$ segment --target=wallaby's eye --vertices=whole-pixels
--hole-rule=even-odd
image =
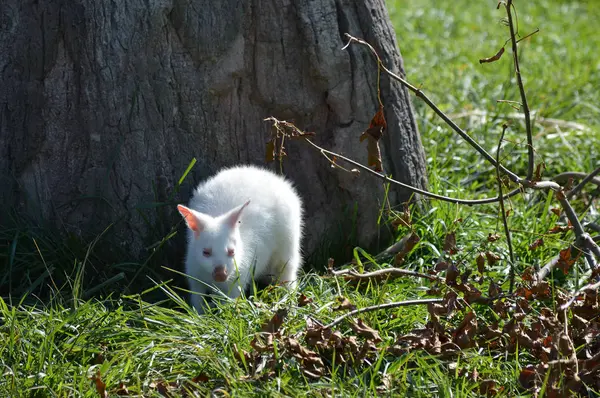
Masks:
[[[212,254],[212,249],[208,248],[205,248],[203,251],[203,255],[206,257],[210,257]]]
[[[228,248],[227,251],[227,253],[229,257],[233,257],[235,254],[235,250],[232,248]]]

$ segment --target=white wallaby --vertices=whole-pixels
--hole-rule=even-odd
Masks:
[[[234,299],[255,279],[288,282],[291,288],[295,287],[298,270],[301,266],[302,206],[300,198],[290,182],[268,170],[253,166],[240,166],[223,170],[199,185],[188,206],[178,205],[178,209],[188,225],[188,244],[185,264],[186,272],[190,277],[191,302],[200,314],[204,312],[205,296],[215,287]]]

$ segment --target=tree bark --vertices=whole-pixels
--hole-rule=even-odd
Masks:
[[[81,0],[3,0],[0,6],[0,200],[6,208],[13,207],[81,235],[99,233],[111,222],[116,222],[112,232],[136,255],[143,255],[143,249],[180,220],[172,204],[187,201],[194,185],[223,166],[244,163],[263,164],[271,126],[262,120],[269,116],[292,121],[303,130],[316,131],[316,143],[366,164],[366,145],[358,140],[378,108],[376,60],[362,47],[352,46],[342,51],[346,32],[371,42],[391,69],[403,75],[401,57],[383,0],[220,0],[133,0],[111,1]],[[300,140],[286,143],[285,173],[295,182],[307,207],[305,251],[309,254],[346,209],[357,207],[359,243],[366,245],[373,243],[378,234],[377,218],[384,196],[381,182],[365,175],[357,177],[330,167],[327,161]],[[424,155],[406,90],[382,75],[381,86],[388,128],[381,142],[385,171],[400,180],[422,188],[426,183]],[[388,198],[393,206],[410,198],[410,192],[393,187]],[[178,180],[194,156],[199,161],[174,197]]]

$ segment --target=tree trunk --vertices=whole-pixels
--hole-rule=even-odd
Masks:
[[[315,142],[366,164],[366,144],[358,141],[377,109],[377,63],[364,47],[352,46],[343,51],[346,32],[371,42],[391,69],[403,75],[401,57],[383,0],[220,0],[132,0],[110,1],[80,0],[1,0],[0,7],[0,198],[5,208],[14,207],[78,234],[98,233],[114,221],[113,231],[136,256],[179,220],[173,203],[187,201],[194,185],[223,166],[244,163],[264,164],[265,146],[270,134],[270,125],[262,120],[269,116],[292,121],[300,128],[316,132]],[[345,210],[357,206],[359,242],[367,246],[378,237],[377,216],[384,198],[382,182],[362,173],[359,177],[330,167],[328,161],[300,140],[286,143],[285,173],[295,182],[306,204],[306,252],[310,253]],[[406,90],[382,75],[381,86],[388,128],[381,143],[385,171],[400,180],[424,188],[426,181],[423,152]],[[388,198],[394,206],[409,198],[410,192],[393,187]],[[177,193],[177,182],[194,156],[199,161]]]

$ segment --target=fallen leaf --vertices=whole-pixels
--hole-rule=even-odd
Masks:
[[[491,266],[495,264],[499,259],[500,261],[500,256],[499,256],[494,253],[490,251],[487,251],[485,254],[489,265]]]
[[[100,397],[103,398],[107,398],[108,394],[106,390],[106,385],[102,380],[101,375],[99,369],[96,374],[92,376],[92,380],[95,384],[96,390]]]
[[[446,235],[444,242],[443,250],[448,253],[451,254],[456,254],[458,250],[456,246],[456,237],[455,232],[451,232]]]
[[[355,310],[356,306],[351,303],[349,299],[342,296],[338,298],[339,306],[333,308],[333,311],[348,310]]]
[[[496,233],[492,234],[493,233],[489,233],[487,238],[488,242],[494,242],[500,239],[500,235]]]
[[[303,294],[301,294],[298,300],[298,306],[301,307],[305,306],[313,302],[313,298],[309,298]]]
[[[543,238],[540,238],[536,240],[530,245],[529,246],[529,250],[532,251],[544,245],[544,242]]]
[[[447,269],[446,272],[446,284],[450,286],[458,284],[457,283],[457,278],[459,275],[459,271],[457,267],[454,263],[450,263],[452,264],[449,264]]]
[[[267,323],[263,324],[262,329],[261,327],[262,332],[269,333],[275,333],[279,330],[286,316],[287,316],[288,310],[284,308],[285,309],[279,309]]]
[[[562,233],[566,232],[573,229],[573,226],[569,225],[565,226],[556,225],[556,226],[549,230],[548,232],[549,234]]]
[[[122,382],[121,382],[119,386],[119,387],[115,393],[119,396],[129,396],[130,394],[130,393],[126,385]]]
[[[381,342],[382,340],[377,331],[371,328],[367,325],[359,318],[357,322],[358,323],[350,322],[351,328],[359,335],[366,338],[374,341],[375,342]]]
[[[478,272],[483,276],[485,263],[486,258],[484,253],[481,252],[477,254],[476,261]]]
[[[564,249],[559,252],[558,262],[556,267],[562,270],[565,275],[567,275],[570,269],[575,263],[581,254],[580,250],[575,258],[572,257],[572,246],[567,247],[569,248]]]

